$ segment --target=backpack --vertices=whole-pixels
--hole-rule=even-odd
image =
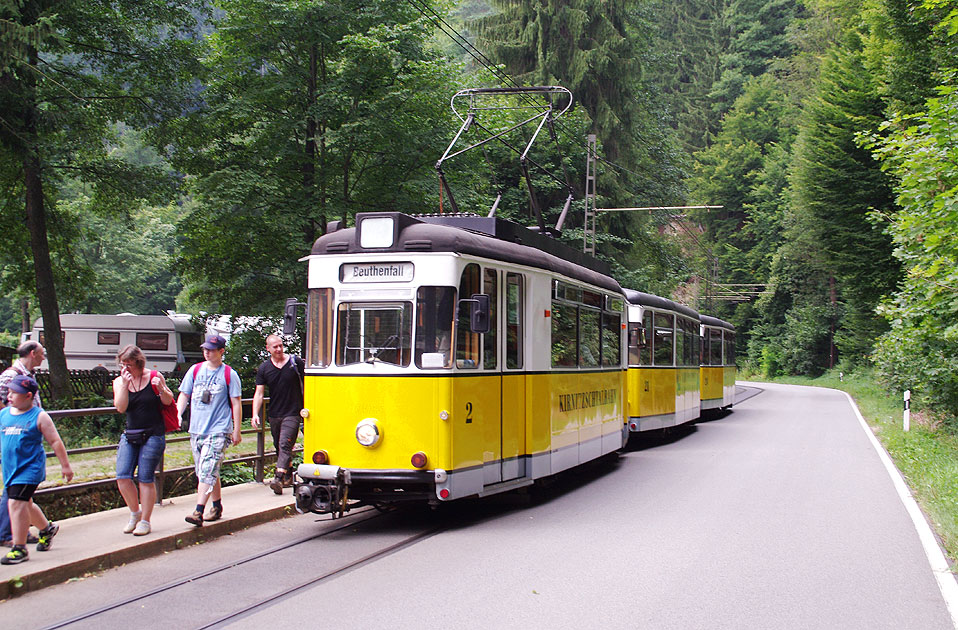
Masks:
[[[230,377],[232,369],[227,365],[223,363],[225,370],[225,382],[228,390],[230,383]],[[199,370],[203,364],[202,362],[196,364],[192,369],[194,383]]]
[[[176,404],[176,399],[174,398],[173,402],[168,405],[161,403],[161,412],[164,422],[165,429],[167,433],[179,430],[180,426]],[[159,391],[156,385],[152,385],[152,379],[158,374],[156,370],[151,370],[150,375],[151,385],[155,393],[159,396]]]

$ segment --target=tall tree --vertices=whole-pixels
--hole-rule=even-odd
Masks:
[[[722,72],[721,58],[729,46],[730,36],[726,22],[728,0],[662,0],[656,7],[656,65],[654,74],[657,78],[658,91],[665,95],[679,139],[688,153],[710,146],[720,126],[721,110],[713,107],[710,95]]]
[[[215,4],[220,11],[206,61],[211,76],[204,92],[205,106],[181,120],[176,166],[194,175],[190,183],[193,202],[186,206],[178,228],[183,247],[179,269],[184,275],[187,299],[212,311],[254,315],[277,311],[284,297],[303,292],[306,271],[298,261],[331,219],[348,219],[358,211],[391,209],[417,212],[434,210],[438,191],[433,168],[453,128],[447,100],[454,91],[453,68],[428,46],[431,24],[410,4],[382,0],[304,1],[279,5],[267,0],[221,0]]]
[[[110,157],[105,139],[111,136],[114,121],[122,120],[145,127],[179,115],[193,89],[190,65],[196,16],[202,13],[203,3],[198,0],[131,0],[56,2],[49,0],[4,0],[0,5],[3,45],[0,49],[0,159],[5,195],[4,220],[7,225],[26,223],[38,304],[46,325],[46,339],[54,398],[69,398],[70,392],[59,327],[56,273],[52,262],[49,223],[63,179],[68,176],[89,184],[97,207],[122,214],[125,200],[153,196],[158,179],[152,169],[134,169]],[[8,260],[6,264],[22,264],[22,259]]]
[[[601,183],[606,195],[615,203],[650,204],[674,201],[680,194],[681,161],[675,150],[675,141],[665,124],[664,103],[653,97],[652,81],[644,76],[653,55],[651,44],[654,29],[651,2],[638,2],[587,0],[554,0],[548,3],[537,0],[491,0],[499,13],[478,20],[479,44],[519,82],[527,84],[558,84],[570,89],[578,103],[584,107],[592,121],[605,158],[624,167]]]
[[[878,301],[894,289],[901,269],[893,257],[890,239],[881,226],[868,217],[874,211],[890,212],[894,209],[891,182],[871,154],[856,141],[857,134],[876,129],[883,118],[884,106],[875,77],[865,70],[861,35],[850,31],[841,46],[833,50],[824,61],[816,96],[806,109],[797,140],[792,181],[794,209],[803,230],[812,235],[837,283],[844,310],[836,338],[840,352],[853,363],[860,363],[869,353],[873,341],[883,329],[883,321],[873,313]]]

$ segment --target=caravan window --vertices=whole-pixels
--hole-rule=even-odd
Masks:
[[[136,344],[142,351],[167,351],[169,348],[169,333],[136,333]]]
[[[98,345],[119,345],[120,341],[120,332],[97,332],[97,341]]]

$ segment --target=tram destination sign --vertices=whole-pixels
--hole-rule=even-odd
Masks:
[[[346,263],[341,265],[340,272],[340,278],[342,283],[412,282],[414,276],[414,265],[410,262],[383,262],[381,263]]]

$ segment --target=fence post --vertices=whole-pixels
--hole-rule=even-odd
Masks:
[[[156,471],[156,483],[154,484],[157,490],[156,493],[156,497],[155,501],[156,505],[161,506],[165,493],[165,448],[164,451],[161,455],[158,471]]]
[[[264,479],[264,464],[265,442],[265,426],[268,421],[268,402],[265,401],[261,409],[260,424],[257,434],[257,455],[254,470],[254,478],[257,483],[263,483]]]

